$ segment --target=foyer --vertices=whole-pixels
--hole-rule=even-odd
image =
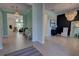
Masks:
[[[17,50],[20,50],[24,48],[28,48],[28,47],[33,45],[33,47],[34,47],[44,56],[78,56],[79,54],[79,4],[77,3],[38,3],[34,4],[36,3],[30,4],[20,4],[16,3],[18,4],[2,4],[0,5],[1,7],[5,6],[5,8],[1,8],[0,19],[1,23],[0,24],[0,38],[1,36],[0,43],[1,41],[0,49],[1,47],[0,51],[0,55],[9,54],[7,53],[13,52]],[[18,12],[23,16],[23,20],[24,21],[20,22],[20,19],[19,18],[19,22],[14,21],[16,22],[15,23],[8,22],[7,19],[8,19],[6,15],[7,12],[11,13],[12,12],[12,14],[16,11],[18,11],[15,9],[19,9]],[[20,23],[22,24],[19,24],[23,26],[20,31],[20,32],[19,32],[15,30],[11,32],[8,32],[8,24],[10,25],[14,24],[13,28],[14,27],[16,23]],[[26,31],[21,32],[21,30],[24,28],[26,29],[30,29],[29,30],[28,32]],[[27,35],[27,34],[29,31],[30,31],[30,36]],[[30,38],[31,38],[31,40],[27,39],[27,36]],[[18,8],[16,8],[13,6],[18,6]],[[7,7],[10,9],[9,11],[7,8]],[[12,9],[13,11],[11,11]],[[10,10],[11,12],[9,12]],[[9,20],[11,20],[10,18]]]

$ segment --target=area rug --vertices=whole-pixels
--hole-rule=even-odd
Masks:
[[[19,50],[11,53],[5,54],[5,56],[42,56],[42,55],[34,46],[30,46],[30,47]]]

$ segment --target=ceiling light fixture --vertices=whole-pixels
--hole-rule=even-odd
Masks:
[[[17,19],[20,15],[18,7],[16,5],[15,9],[15,13],[14,14]]]
[[[70,11],[66,13],[65,12],[65,17],[66,17],[68,21],[70,21],[74,20],[75,16],[77,15],[77,11],[75,10],[71,11]]]

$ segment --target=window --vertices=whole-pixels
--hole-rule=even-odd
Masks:
[[[18,29],[18,30],[23,27],[23,19],[16,19],[16,26]]]

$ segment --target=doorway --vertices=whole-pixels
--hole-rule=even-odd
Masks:
[[[5,47],[1,50],[3,50],[1,54],[0,52],[0,55],[3,55],[11,52],[15,52],[14,51],[26,48],[30,46],[32,46],[32,41],[31,40],[27,40],[27,39],[28,38],[24,37],[23,33],[19,33],[19,31],[18,30],[23,27],[23,16],[22,16],[18,18],[15,17],[14,14],[7,14],[7,19],[8,33],[8,37],[4,38],[3,39],[3,47]],[[16,28],[17,26],[17,31],[15,32],[13,31],[15,26]]]
[[[14,31],[15,31],[16,28],[18,33],[19,29],[23,27],[23,16],[21,15],[18,16],[20,17],[17,17],[13,14],[7,14],[7,18],[8,26],[8,34],[10,34]]]

